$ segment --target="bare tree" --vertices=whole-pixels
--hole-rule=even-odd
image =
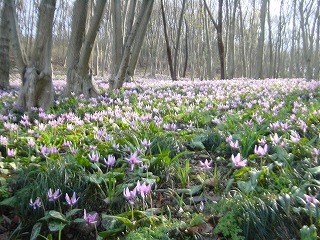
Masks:
[[[256,58],[256,72],[255,77],[260,79],[263,78],[263,55],[264,49],[265,31],[265,23],[267,8],[267,4],[269,0],[262,0],[262,3],[260,13],[260,33],[258,41],[257,51]]]
[[[74,92],[76,95],[83,94],[87,98],[97,96],[99,92],[93,79],[91,71],[89,68],[89,61],[93,46],[95,41],[106,2],[106,0],[97,0],[92,17],[91,16],[89,27],[86,32],[86,24],[88,12],[88,1],[78,0],[74,3],[74,8],[72,22],[72,30],[68,48],[67,61],[67,83],[65,91],[66,96]]]
[[[10,41],[9,40],[9,12],[10,0],[4,0],[1,12],[0,31],[0,90],[9,86],[9,71],[10,67],[9,50]]]
[[[27,61],[20,44],[20,36],[18,26],[16,20],[16,14],[14,1],[10,1],[9,13],[10,15],[10,22],[11,42],[13,50],[15,54],[15,59],[22,76],[22,86],[19,93],[17,104],[24,110],[31,110],[32,107],[39,107],[45,109],[51,105],[53,98],[52,70],[51,63],[52,41],[52,29],[56,0],[42,0],[39,9],[39,14],[37,26],[37,31],[32,53],[29,61]]]
[[[206,9],[213,24],[217,32],[218,50],[219,51],[220,69],[221,72],[220,77],[221,79],[225,79],[225,53],[223,39],[223,32],[222,34],[223,26],[222,27],[223,19],[222,13],[223,4],[223,0],[219,0],[218,15],[218,20],[216,21],[213,16],[206,2],[206,0],[204,0],[204,4]]]
[[[144,29],[148,24],[153,6],[154,0],[143,0],[138,14],[135,20],[129,35],[124,45],[120,64],[117,68],[118,70],[116,75],[111,77],[109,81],[109,89],[111,90],[121,88],[127,76],[131,77],[128,72],[131,60],[134,67],[136,65],[135,60],[139,55],[141,49],[141,45],[136,41],[143,41],[145,34],[146,30]]]

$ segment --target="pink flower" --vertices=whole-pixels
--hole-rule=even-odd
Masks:
[[[229,143],[231,148],[234,149],[238,149],[239,147],[239,143],[237,139],[235,142],[231,141]]]
[[[70,198],[68,194],[66,192],[65,199],[68,205],[72,207],[73,206],[78,202],[79,198],[80,197],[76,198],[76,195],[74,191],[73,194],[71,198]]]
[[[211,168],[212,160],[209,162],[207,159],[203,162],[200,161],[200,166],[202,170],[208,170],[212,168],[212,166]]]
[[[89,154],[88,155],[88,156],[91,162],[95,163],[99,161],[100,156],[99,152],[93,151]]]
[[[144,199],[147,194],[151,192],[151,184],[147,185],[146,185],[145,181],[143,184],[140,184],[139,180],[137,183],[137,185],[135,189],[140,193],[140,194],[143,199]]]
[[[34,209],[40,208],[41,206],[41,202],[39,197],[37,197],[33,203],[32,197],[30,200],[29,205]]]
[[[8,148],[7,152],[7,156],[10,157],[15,157],[16,155],[16,149],[10,149]]]
[[[107,166],[112,168],[115,164],[116,162],[116,160],[114,156],[112,155],[108,155],[107,160],[104,158],[104,162]]]
[[[94,224],[98,222],[96,220],[97,214],[97,213],[92,214],[88,214],[86,213],[86,209],[84,209],[84,215],[83,217],[86,223],[90,224]]]
[[[307,205],[313,204],[314,205],[318,205],[319,203],[319,202],[316,197],[317,196],[315,196],[304,194],[304,196],[307,202]]]
[[[130,205],[134,205],[134,201],[136,197],[136,193],[137,189],[135,187],[131,192],[128,187],[124,189],[123,190],[123,194],[125,198],[129,201]]]
[[[235,167],[245,167],[247,164],[247,160],[242,160],[241,162],[241,156],[239,152],[236,156],[235,158],[233,154],[232,153],[231,159],[232,157],[232,161]]]
[[[267,143],[263,148],[260,146],[255,145],[254,152],[256,154],[260,156],[263,156],[267,154],[267,149],[268,151],[267,147]]]
[[[133,171],[135,164],[137,164],[142,163],[142,162],[137,155],[137,152],[133,152],[135,153],[131,154],[129,158],[125,158],[130,164],[130,170]]]
[[[295,131],[292,131],[290,136],[290,140],[294,143],[295,143],[299,142],[301,138],[300,139],[300,135]]]
[[[49,201],[54,201],[58,199],[61,195],[62,194],[60,190],[61,189],[57,189],[53,194],[51,187],[48,191],[48,193],[47,193]]]

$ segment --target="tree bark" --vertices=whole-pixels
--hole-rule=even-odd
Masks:
[[[174,58],[173,71],[174,79],[172,80],[177,80],[178,70],[177,72],[178,66],[178,59],[180,44],[181,32],[183,20],[183,16],[185,11],[186,0],[183,0],[182,4],[182,8],[180,14],[178,26],[176,41],[175,50]]]
[[[223,39],[222,30],[223,24],[222,26],[223,21],[222,17],[223,17],[222,13],[223,13],[222,9],[223,5],[223,0],[219,0],[218,17],[218,22],[215,21],[211,12],[206,2],[206,0],[204,0],[204,4],[207,11],[211,20],[215,27],[217,32],[218,50],[219,51],[220,69],[221,72],[220,77],[221,79],[225,79],[225,53]]]
[[[176,76],[174,74],[174,70],[172,56],[170,44],[168,34],[167,27],[167,23],[164,8],[163,0],[161,0],[161,9],[163,25],[164,34],[166,46],[166,50],[168,62],[171,78],[172,80],[176,80]]]
[[[83,94],[85,98],[96,97],[99,93],[98,88],[93,80],[91,71],[89,68],[89,61],[97,34],[106,2],[106,0],[100,0],[96,1],[96,5],[94,10],[94,14],[90,21],[89,28],[85,35],[85,24],[81,24],[87,19],[83,19],[87,14],[88,6],[87,2],[81,0],[77,0],[74,6],[74,13],[72,21],[72,30],[67,61],[68,72],[67,77],[66,95],[71,95],[71,93],[75,93],[76,95]]]
[[[154,2],[154,0],[149,0],[149,4],[144,10],[143,19],[142,17],[141,23],[137,31],[133,46],[132,48],[130,61],[128,66],[127,73],[128,78],[132,78],[134,75],[137,64],[140,54],[142,46],[143,45],[148,25],[152,11]]]
[[[136,19],[132,29],[125,44],[122,58],[121,63],[119,67],[119,70],[113,82],[113,85],[110,85],[110,90],[121,88],[123,84],[128,70],[132,47],[135,40],[138,38],[137,41],[141,41],[141,37],[143,40],[143,36],[139,35],[146,31],[142,30],[148,23],[150,15],[149,13],[149,17],[143,17],[148,13],[148,9],[150,8],[152,9],[153,4],[154,0],[143,0],[138,16]],[[136,49],[137,51],[139,50],[140,52],[140,49]]]
[[[256,58],[256,78],[261,79],[263,78],[263,55],[264,49],[265,31],[265,26],[266,12],[268,0],[263,0],[262,3],[260,13],[260,27],[261,29],[258,41],[257,51]]]
[[[23,109],[21,110],[30,111],[34,107],[45,109],[49,107],[52,103],[53,99],[52,67],[51,66],[52,42],[52,34],[53,22],[56,0],[42,0],[39,9],[39,15],[37,27],[37,32],[34,47],[33,49],[30,63],[24,68],[23,75],[23,84],[20,90],[17,105]]]
[[[10,1],[12,0],[4,0],[3,5],[1,12],[0,33],[0,89],[3,89],[9,87],[9,72],[10,68],[9,49],[10,41],[9,34],[10,36],[9,27],[9,11]]]
[[[233,79],[234,78],[235,70],[234,58],[235,52],[234,42],[235,34],[235,21],[237,5],[238,5],[237,0],[234,0],[234,3],[232,13],[232,17],[230,23],[229,39],[228,58],[228,63],[227,67],[228,71],[228,77],[229,79]]]

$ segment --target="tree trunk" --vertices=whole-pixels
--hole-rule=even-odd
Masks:
[[[235,30],[235,20],[237,5],[238,5],[237,0],[234,0],[234,3],[232,13],[232,17],[230,23],[229,39],[228,58],[228,63],[227,67],[228,71],[228,77],[229,79],[233,79],[234,78],[235,70],[234,58],[235,52],[234,44]]]
[[[121,9],[121,5],[119,0],[111,0],[112,15],[113,25],[113,29],[112,60],[111,75],[109,80],[110,86],[114,86],[114,80],[119,70],[119,68],[121,61],[123,50],[123,41],[122,26]]]
[[[256,58],[256,78],[261,79],[263,78],[263,57],[264,49],[265,31],[265,24],[266,12],[268,0],[263,0],[262,3],[260,13],[260,27],[261,29],[258,41],[257,51]]]
[[[125,45],[121,62],[118,73],[113,81],[113,85],[110,85],[110,90],[121,88],[123,84],[128,70],[132,47],[135,40],[140,41],[144,36],[140,35],[146,31],[142,29],[147,25],[149,20],[150,14],[149,9],[152,8],[154,0],[143,0],[138,16],[136,19],[130,34],[125,44]],[[134,51],[140,51],[141,47],[137,47]]]
[[[180,16],[178,26],[176,42],[175,49],[174,59],[173,70],[173,74],[175,79],[173,80],[177,80],[178,70],[177,72],[178,66],[178,59],[180,44],[181,32],[183,20],[184,11],[185,11],[186,0],[183,0],[181,12],[180,11]]]
[[[176,76],[174,74],[174,69],[173,65],[171,49],[170,45],[169,40],[167,29],[167,25],[165,13],[164,8],[163,0],[161,0],[161,9],[163,25],[164,35],[166,44],[166,48],[167,56],[169,67],[171,78],[172,80],[176,80]]]
[[[293,3],[294,4],[293,13],[292,33],[291,40],[290,60],[289,74],[289,78],[291,78],[293,77],[294,61],[295,46],[296,34],[296,0],[294,0]]]
[[[217,32],[218,50],[219,51],[220,69],[221,72],[220,77],[221,79],[225,79],[225,53],[223,40],[222,29],[222,25],[223,21],[222,17],[223,9],[223,0],[219,0],[218,17],[218,22],[215,21],[211,12],[206,2],[206,0],[204,0],[204,4],[207,11],[211,20],[215,27]]]
[[[9,72],[10,68],[9,49],[10,42],[9,37],[10,33],[9,32],[9,11],[10,1],[13,1],[11,0],[4,0],[1,14],[0,31],[0,89],[8,88],[9,84]]]
[[[182,76],[184,78],[186,77],[186,73],[188,64],[188,36],[189,30],[187,21],[185,18],[185,30],[186,28],[185,32],[186,30],[185,43],[185,59],[183,71]]]
[[[24,110],[30,111],[34,107],[45,109],[49,107],[52,104],[53,98],[52,67],[51,66],[52,44],[52,34],[53,22],[56,0],[42,0],[39,9],[39,15],[37,27],[37,32],[34,47],[32,53],[31,60],[27,67],[25,67],[23,77],[23,84],[20,90],[17,104]]]
[[[83,16],[87,16],[88,4],[81,0],[77,0],[74,6],[74,13],[72,21],[72,31],[69,45],[68,60],[67,64],[68,68],[66,92],[64,93],[70,96],[73,91],[76,95],[83,94],[85,98],[96,97],[99,93],[98,88],[93,80],[91,71],[89,68],[89,61],[97,34],[106,2],[106,0],[100,0],[96,1],[96,5],[94,10],[94,14],[91,19],[86,35],[85,35],[85,25],[80,23],[85,22],[85,20]],[[83,14],[79,14],[78,10],[79,11]],[[80,40],[84,38],[83,42]]]
[[[134,43],[132,49],[131,53],[132,52],[130,60],[127,71],[128,78],[132,78],[134,75],[136,67],[140,54],[142,46],[144,42],[144,39],[146,34],[148,23],[149,22],[153,7],[154,0],[149,0],[149,4],[144,11],[143,18],[142,17],[141,23],[137,31]]]
[[[244,26],[243,21],[242,10],[240,0],[239,2],[239,6],[240,28],[240,44],[241,60],[242,72],[242,76],[247,76],[247,67],[246,63],[245,42],[246,42],[244,38]]]

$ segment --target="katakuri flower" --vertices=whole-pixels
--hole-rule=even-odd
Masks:
[[[235,158],[233,154],[232,153],[231,159],[232,157],[232,161],[235,167],[245,167],[247,164],[247,160],[241,160],[241,156],[239,152],[236,156]]]
[[[61,195],[62,194],[60,190],[61,189],[57,189],[53,194],[51,187],[48,191],[48,193],[47,193],[49,201],[54,201],[58,199]]]
[[[268,148],[267,144],[265,145],[264,146],[264,147],[259,146],[255,145],[254,152],[256,154],[260,156],[263,156],[267,154]]]
[[[125,158],[130,164],[130,170],[133,171],[135,164],[137,164],[142,163],[142,162],[137,155],[137,152],[133,152],[135,153],[131,154],[129,158]]]
[[[94,224],[97,223],[96,216],[97,218],[97,213],[92,214],[88,214],[86,213],[86,209],[84,209],[84,214],[83,219],[84,219],[86,223],[90,224]]]
[[[304,194],[304,196],[307,202],[307,205],[313,204],[314,205],[318,205],[319,203],[319,202],[316,197],[317,196],[315,196]]]
[[[151,184],[148,185],[144,182],[145,183],[141,184],[140,183],[138,180],[137,185],[135,188],[144,200],[145,198],[145,196],[149,193],[151,192]]]
[[[100,156],[99,152],[95,151],[93,151],[89,154],[88,155],[88,156],[91,162],[95,163],[99,161]]]
[[[131,192],[128,187],[124,189],[123,190],[123,194],[125,198],[129,201],[130,205],[134,206],[132,205],[134,205],[134,201],[136,197],[136,194],[137,190],[135,187]]]
[[[68,194],[66,192],[65,199],[68,205],[72,207],[73,206],[77,203],[80,197],[76,198],[76,195],[74,191],[73,194],[71,198],[70,198]]]
[[[112,155],[108,155],[107,159],[104,158],[104,162],[107,166],[111,168],[115,165],[116,161],[115,157]]]
[[[212,164],[212,160],[209,162],[207,159],[203,162],[200,161],[200,164],[201,170],[208,170],[212,168],[211,166]]]
[[[41,206],[41,202],[39,197],[37,197],[33,203],[32,197],[30,200],[29,205],[34,209],[40,208]]]

